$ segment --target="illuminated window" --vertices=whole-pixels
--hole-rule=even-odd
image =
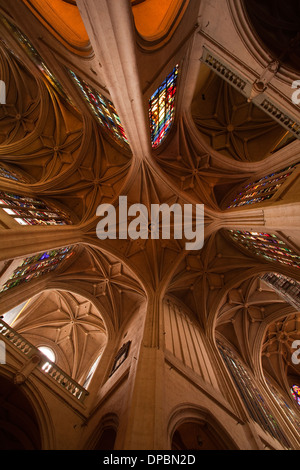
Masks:
[[[155,92],[150,99],[149,104],[149,111],[152,147],[157,148],[163,141],[171,127],[174,120],[175,110],[175,97],[177,86],[177,81],[179,66],[177,65],[161,85]]]
[[[252,183],[250,183],[243,187],[241,191],[234,199],[227,208],[231,208],[240,207],[246,205],[258,203],[271,199],[279,189],[285,182],[290,175],[292,174],[296,167],[296,165],[293,165],[264,177]]]
[[[119,117],[113,104],[110,100],[102,95],[76,74],[70,70],[69,71],[75,83],[81,92],[81,93],[99,122],[104,129],[109,132],[112,137],[119,143],[128,144],[127,138]]]
[[[291,447],[279,426],[269,407],[262,396],[260,392],[256,387],[253,380],[246,369],[233,352],[224,345],[218,342],[218,346],[220,353],[229,372],[246,407],[251,418],[265,430],[286,447]]]
[[[56,208],[51,207],[42,201],[25,196],[18,195],[0,191],[0,208],[15,219],[20,225],[63,225],[72,224],[67,215],[67,214]]]
[[[52,362],[55,362],[55,356],[54,352],[50,348],[42,346],[42,347],[37,348]]]
[[[271,392],[279,408],[282,410],[286,417],[293,426],[299,431],[300,431],[300,422],[296,414],[278,391],[268,380],[266,381]]]
[[[280,239],[274,234],[251,232],[230,230],[229,232],[232,239],[252,253],[263,257],[269,261],[276,262],[293,267],[300,268],[300,256],[291,250],[284,241]]]
[[[56,358],[54,353],[53,350],[48,347],[42,346],[37,349],[51,362],[54,363]],[[42,370],[45,372],[48,372],[51,368],[51,364],[47,361],[45,361],[42,366]]]
[[[299,406],[300,406],[300,387],[296,385],[294,385],[293,387],[292,385],[291,391],[292,395],[296,401]]]
[[[53,250],[38,254],[24,259],[9,278],[4,284],[0,291],[0,293],[4,292],[12,288],[23,284],[40,277],[55,270],[64,261],[74,254],[73,247],[60,248],[62,249]]]
[[[13,170],[8,168],[1,165],[0,168],[0,178],[3,178],[8,179],[13,181],[22,182],[26,182],[25,178],[22,176],[18,174]]]
[[[21,32],[19,28],[15,24],[11,23],[8,19],[1,15],[0,14],[0,19],[5,26],[10,32],[33,62],[47,80],[62,97],[69,103],[74,106],[70,98],[67,94],[58,80],[52,73],[47,66],[36,49],[34,47],[25,34]]]
[[[266,380],[272,394],[277,404],[280,408],[285,414],[285,415],[292,425],[294,425],[299,432],[300,432],[300,422],[296,414],[275,387],[271,385],[271,383],[267,380]],[[300,388],[299,391],[300,393]]]

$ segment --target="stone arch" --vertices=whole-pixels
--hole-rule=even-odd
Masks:
[[[172,37],[173,34],[183,17],[189,3],[189,0],[162,0],[148,0],[146,1],[132,0],[132,8],[136,29],[139,35],[143,41],[158,45],[159,47]]]
[[[19,450],[36,450],[49,449],[53,447],[53,436],[51,420],[47,407],[42,397],[34,385],[30,382],[26,382],[21,386],[14,383],[14,377],[15,371],[9,366],[5,366],[1,372],[0,377],[1,412],[0,429],[4,432],[4,436],[1,434],[2,449]]]
[[[272,58],[272,53],[266,50],[266,49],[257,35],[253,30],[249,19],[246,12],[246,8],[243,2],[237,0],[231,1],[227,0],[232,19],[234,23],[238,33],[241,39],[250,53],[255,59],[263,68],[267,66]],[[285,81],[289,81],[290,78],[294,79],[294,73],[286,67],[284,66],[280,68],[279,74]]]
[[[119,419],[117,415],[113,413],[106,413],[102,418],[99,425],[92,435],[88,440],[83,449],[92,450],[114,450],[117,433],[119,425]]]
[[[51,2],[47,0],[40,1],[30,0],[23,0],[24,3],[31,12],[48,31],[71,52],[80,56],[86,57],[91,55],[91,49],[90,42],[78,9],[76,2],[67,2],[60,0],[56,0]]]
[[[228,430],[207,410],[195,405],[187,404],[182,404],[174,410],[168,424],[168,436],[171,450],[238,450],[238,446],[233,440]]]

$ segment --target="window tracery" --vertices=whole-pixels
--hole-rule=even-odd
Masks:
[[[25,178],[19,174],[17,174],[14,170],[10,169],[9,169],[1,163],[0,168],[0,178],[8,179],[12,181],[18,182],[25,183],[27,182]]]
[[[86,81],[81,78],[73,71],[69,69],[69,72],[78,88],[102,127],[108,131],[118,143],[122,143],[128,145],[129,143],[124,130],[122,126],[121,121],[113,104],[109,99],[105,97],[88,84]]]
[[[300,406],[300,387],[296,385],[293,385],[291,388],[291,392],[293,397],[296,401],[299,406]]]
[[[15,219],[20,225],[65,225],[72,224],[67,214],[62,211],[50,206],[41,200],[26,196],[18,195],[2,191],[0,191],[0,208]]]
[[[18,267],[14,271],[10,277],[5,282],[0,290],[0,293],[4,292],[22,284],[26,283],[33,279],[39,278],[42,276],[55,270],[60,266],[62,262],[66,260],[74,254],[74,250],[72,246],[40,253],[24,259]]]
[[[276,402],[285,414],[285,415],[292,425],[294,425],[298,431],[299,433],[300,431],[300,422],[296,415],[296,414],[288,404],[286,401],[276,388],[267,380],[267,383],[270,390]],[[300,387],[299,389],[299,394],[300,392]]]
[[[74,107],[74,105],[60,82],[50,70],[36,49],[25,34],[14,24],[7,19],[7,18],[0,14],[0,19],[6,28],[12,35],[27,55],[32,61],[46,79],[51,85],[59,94],[63,98],[70,104]]]
[[[289,176],[293,173],[296,168],[297,164],[296,164],[268,175],[257,180],[255,182],[249,183],[242,188],[240,193],[229,204],[227,208],[229,209],[257,203],[263,202],[272,198],[282,186],[286,181]]]
[[[231,350],[219,341],[218,342],[218,348],[226,366],[233,380],[251,418],[267,432],[280,442],[281,442],[284,447],[290,448],[290,444],[281,429],[271,410],[246,369]]]
[[[175,114],[175,98],[177,87],[177,81],[179,70],[179,65],[176,65],[172,71],[157,89],[151,97],[149,101],[149,112],[152,148],[157,148],[162,143],[169,131],[173,123]]]
[[[261,256],[267,260],[273,262],[278,262],[285,265],[296,268],[300,268],[300,256],[293,251],[288,245],[275,234],[253,232],[234,230],[230,230],[229,233],[232,239],[255,255]]]

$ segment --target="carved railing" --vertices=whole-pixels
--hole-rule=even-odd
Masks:
[[[20,352],[30,359],[33,356],[39,356],[41,359],[37,365],[37,368],[42,371],[45,375],[50,376],[54,381],[82,403],[88,394],[87,390],[82,387],[54,363],[47,358],[33,345],[11,327],[2,320],[0,320],[0,336],[7,342],[13,345]]]

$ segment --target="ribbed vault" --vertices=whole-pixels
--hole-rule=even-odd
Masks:
[[[83,383],[93,362],[104,350],[107,340],[107,332],[100,313],[91,302],[79,295],[61,291],[47,290],[31,299],[22,311],[22,315],[14,321],[14,328],[33,345],[37,347],[47,346],[52,349],[55,355],[55,363],[77,382]]]
[[[254,162],[262,160],[272,154],[288,132],[251,102],[249,103],[245,97],[213,72],[210,72],[205,82],[196,92],[192,105],[192,114],[196,127],[210,146],[222,154],[237,161]],[[208,73],[200,70],[200,75]]]
[[[72,215],[73,225],[66,227],[36,228],[11,226],[1,230],[2,238],[23,236],[26,241],[26,255],[32,251],[32,239],[38,234],[38,251],[70,244],[75,245],[75,255],[55,273],[4,293],[2,299],[12,308],[19,292],[29,302],[13,326],[36,346],[46,342],[57,350],[58,364],[76,380],[83,383],[86,372],[111,338],[115,340],[142,305],[146,309],[145,345],[160,346],[158,306],[167,294],[178,300],[190,311],[190,320],[206,333],[211,345],[217,337],[224,338],[252,370],[263,376],[264,371],[286,389],[291,377],[298,374],[286,356],[291,340],[298,339],[298,313],[259,278],[263,272],[281,272],[299,281],[299,268],[280,265],[245,249],[230,238],[227,229],[277,232],[297,256],[300,248],[291,243],[291,234],[299,225],[286,227],[279,210],[283,200],[234,211],[220,210],[228,193],[255,174],[268,175],[285,159],[287,130],[202,64],[191,81],[189,56],[193,53],[192,27],[195,2],[162,2],[163,28],[144,32],[137,25],[146,2],[132,2],[133,14],[129,3],[116,13],[116,6],[102,0],[103,16],[110,19],[107,38],[102,29],[93,29],[93,17],[86,18],[86,5],[94,6],[94,1],[78,1],[79,11],[73,2],[47,2],[24,1],[43,31],[42,49],[49,46],[49,58],[53,67],[53,35],[66,50],[66,66],[72,65],[108,99],[113,99],[129,139],[130,148],[119,145],[100,124],[88,108],[86,97],[80,95],[58,58],[60,78],[76,104],[68,102],[45,80],[16,46],[19,57],[4,44],[0,45],[0,78],[8,83],[7,106],[0,106],[0,161],[9,168],[22,171],[30,180],[31,184],[0,179],[0,189],[48,198],[57,203]],[[147,220],[147,238],[98,240],[96,230],[99,219],[95,213],[101,203],[112,203],[119,215],[119,196],[127,196],[128,205],[144,204],[150,215],[152,204],[166,205],[205,204],[204,249],[188,252],[185,248],[186,239],[151,239],[151,219]],[[161,147],[154,151],[151,147],[148,117],[148,101],[155,85],[168,73],[172,62],[179,62],[181,73],[176,104],[176,118],[170,133]],[[147,53],[136,46],[141,34],[161,46],[147,62]],[[80,12],[87,30],[94,34],[90,44],[81,24],[79,30],[64,28]],[[292,144],[294,151],[287,159],[289,164],[299,162],[299,141]],[[155,60],[159,69],[146,84],[145,72]],[[195,90],[190,106],[182,102],[183,92],[188,88]],[[178,24],[186,24],[188,31],[185,41],[176,35]],[[98,54],[109,40],[114,53]],[[298,205],[297,183],[295,178],[292,203]],[[1,265],[0,276],[7,268],[6,259]],[[124,32],[124,44],[116,40]],[[0,1],[1,7],[9,11],[9,6]],[[59,23],[55,23],[58,13],[62,12]],[[294,64],[294,56],[290,55],[289,64]],[[282,141],[284,145],[279,155],[278,149]]]

